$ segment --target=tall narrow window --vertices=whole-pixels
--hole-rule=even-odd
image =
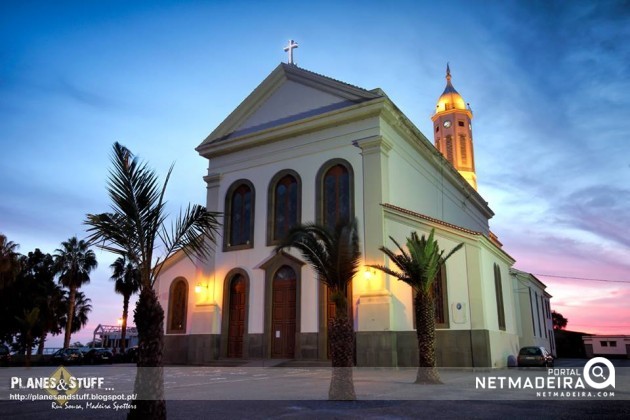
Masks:
[[[435,305],[435,323],[437,328],[449,328],[448,311],[448,302],[446,269],[443,265],[439,270],[433,285],[433,289]]]
[[[460,149],[460,153],[461,163],[464,165],[468,164],[467,163],[467,152],[466,137],[462,135],[460,137],[460,145],[459,143]]]
[[[295,171],[288,170],[277,173],[270,183],[268,195],[268,222],[267,239],[268,245],[272,245],[283,239],[291,228],[299,223],[301,218],[301,184],[299,175]]]
[[[531,288],[528,288],[529,292],[530,307],[531,317],[532,319],[533,335],[536,336],[536,331],[533,306],[532,292]]]
[[[351,166],[345,161],[339,159],[335,159],[322,166],[318,174],[318,199],[317,199],[319,210],[318,221],[328,228],[332,230],[340,223],[344,223],[350,220],[353,216],[353,192],[352,187],[353,183]]]
[[[253,185],[248,180],[241,180],[235,182],[229,189],[226,198],[225,212],[226,216],[224,243],[224,250],[249,248],[253,247],[255,193]]]
[[[444,267],[440,267],[432,288],[435,306],[434,310],[435,318],[435,324],[436,328],[450,328],[448,313],[448,304],[447,281],[446,271]],[[418,292],[414,291],[412,293],[413,297],[412,302],[412,311],[415,315],[415,298]],[[414,315],[413,318],[413,328],[416,329],[416,320]]]
[[[544,333],[545,331],[545,338],[547,338],[547,332],[544,320],[545,316],[545,306],[543,297],[541,294],[540,298],[541,304],[541,309],[543,317],[543,322],[542,322]]]
[[[536,317],[538,320],[538,331],[541,337],[542,337],[542,328],[540,324],[540,308],[538,305],[538,293],[534,292],[534,296],[536,296]]]
[[[167,333],[186,333],[187,304],[188,296],[188,286],[186,280],[182,278],[178,278],[171,284],[169,292],[169,311],[167,329]]]
[[[501,275],[499,266],[495,262],[494,267],[494,271],[495,289],[497,306],[498,320],[499,329],[505,331],[506,327],[503,296],[502,286]]]
[[[453,146],[452,135],[451,137],[450,135],[446,137],[446,155],[449,162],[453,162],[454,151],[453,150]]]

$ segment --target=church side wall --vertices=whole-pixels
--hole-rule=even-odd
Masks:
[[[528,278],[528,275],[512,274],[515,289],[515,294],[520,302],[521,309],[518,313],[521,320],[522,328],[519,332],[520,342],[520,347],[529,346],[541,346],[554,353],[556,346],[552,344],[553,336],[553,328],[551,323],[547,316],[545,308],[540,301],[541,297],[546,295],[544,289]],[[537,307],[537,300],[539,303]]]
[[[513,261],[488,243],[482,243],[481,249],[482,271],[481,293],[484,304],[483,309],[484,325],[489,331],[489,339],[491,351],[490,367],[507,367],[508,356],[517,356],[519,348],[518,328],[516,318],[516,310],[511,278],[509,271]],[[495,282],[494,264],[499,267],[503,298],[503,305],[505,321],[505,330],[500,329]]]
[[[441,171],[446,170],[429,163],[437,158],[432,154],[421,154],[422,146],[412,146],[419,141],[411,138],[405,139],[383,120],[382,125],[382,135],[389,140],[394,146],[389,153],[389,166],[390,170],[389,181],[389,202],[397,206],[423,214],[462,227],[487,234],[489,230],[487,218],[471,204],[461,190],[451,184]],[[445,160],[442,165],[451,165]],[[465,180],[461,179],[462,184],[466,184]]]
[[[467,284],[468,280],[466,246],[452,256],[446,263],[447,275],[448,310],[449,329],[470,329],[471,325],[468,310],[469,297]],[[388,275],[385,280],[385,285],[392,294],[393,306],[392,329],[397,331],[414,330],[412,298],[411,287],[402,282]],[[386,214],[386,237],[393,236],[399,243],[404,244],[412,231],[416,231],[420,235],[426,235],[430,233],[431,227],[413,220]],[[441,249],[451,250],[461,242],[467,242],[471,240],[437,228],[435,234]],[[388,240],[386,246],[392,249],[396,249],[395,244]],[[461,309],[456,309],[459,302]]]

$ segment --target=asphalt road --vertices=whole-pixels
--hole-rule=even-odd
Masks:
[[[549,399],[537,397],[532,390],[499,390],[475,389],[475,379],[504,375],[515,378],[533,378],[549,374],[541,369],[509,369],[473,372],[454,369],[440,370],[444,385],[413,385],[414,369],[356,369],[354,377],[358,401],[348,402],[327,401],[327,392],[330,375],[330,368],[285,368],[253,366],[224,368],[220,367],[170,367],[165,369],[165,390],[169,419],[192,419],[325,418],[481,418],[630,418],[630,360],[616,360],[616,377],[615,398],[561,398]],[[120,410],[115,410],[111,401],[108,408],[86,407],[86,402],[75,403],[74,408],[52,409],[52,402],[8,401],[10,378],[16,375],[48,376],[53,368],[41,368],[27,371],[0,369],[0,418],[31,419],[68,418],[121,419],[127,417],[124,402],[119,402]],[[114,365],[110,366],[80,366],[67,368],[76,377],[104,377],[111,387],[105,394],[130,393],[133,389],[135,366]],[[586,360],[559,360],[555,367],[568,369],[583,366]]]

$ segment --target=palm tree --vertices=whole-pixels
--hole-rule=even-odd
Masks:
[[[20,267],[17,250],[19,245],[11,241],[9,241],[5,235],[0,233],[0,290],[8,286],[15,279]]]
[[[165,224],[166,215],[164,195],[173,166],[168,172],[165,182],[160,187],[157,174],[140,161],[125,147],[116,142],[113,147],[112,164],[108,184],[108,191],[112,204],[112,213],[88,214],[86,222],[91,241],[98,242],[98,246],[122,257],[126,255],[137,266],[140,273],[140,295],[136,308],[134,319],[139,337],[138,367],[150,367],[154,369],[137,369],[134,392],[138,397],[133,403],[134,407],[129,414],[129,418],[143,418],[162,419],[166,417],[166,407],[163,395],[163,381],[162,358],[164,326],[164,313],[153,287],[154,282],[163,266],[163,262],[175,253],[181,250],[191,259],[196,255],[203,258],[209,256],[218,226],[217,214],[206,210],[203,206],[189,205],[168,230]],[[164,251],[162,258],[154,258],[154,251],[161,241]]]
[[[433,287],[440,268],[450,256],[463,247],[463,243],[459,244],[445,256],[434,237],[434,229],[432,229],[427,240],[424,235],[419,239],[417,232],[412,232],[411,237],[407,239],[407,251],[394,238],[390,237],[401,253],[397,254],[384,246],[379,248],[394,264],[401,271],[397,271],[382,265],[370,265],[370,267],[380,270],[410,285],[414,293],[415,314],[419,356],[419,362],[416,383],[430,384],[441,383],[435,361],[435,297],[433,291]]]
[[[123,307],[121,333],[120,348],[121,353],[124,353],[126,344],[126,333],[129,301],[131,296],[139,291],[140,285],[140,280],[139,271],[136,265],[135,265],[124,256],[116,259],[114,263],[109,266],[113,269],[113,275],[109,278],[115,281],[115,291],[123,296]]]
[[[91,299],[87,298],[83,292],[78,291],[76,294],[75,299],[74,311],[72,321],[71,332],[75,333],[79,331],[88,324],[88,315],[92,310]]]
[[[23,309],[23,317],[15,317],[20,326],[20,332],[19,341],[21,345],[25,350],[25,367],[30,367],[31,363],[31,358],[34,339],[33,331],[36,327],[39,319],[39,308],[36,307],[29,310]]]
[[[286,237],[276,248],[276,252],[289,248],[295,248],[299,250],[304,258],[312,267],[320,279],[330,290],[335,307],[335,317],[329,322],[328,333],[333,370],[329,392],[329,400],[352,400],[356,399],[353,383],[352,372],[354,349],[354,335],[353,326],[348,317],[347,306],[347,293],[349,284],[358,270],[361,257],[356,219],[346,224],[339,224],[333,233],[325,227],[311,223],[297,226],[291,229]]]
[[[48,334],[56,335],[60,334],[66,324],[65,320],[67,316],[67,302],[64,302],[65,292],[59,285],[53,283],[44,285],[45,294],[40,301],[40,322],[42,323],[41,334],[39,338],[39,343],[37,353],[39,355],[43,355],[45,344]],[[82,293],[78,291],[77,295]]]
[[[61,285],[68,288],[69,292],[67,314],[67,321],[65,330],[64,347],[68,347],[70,343],[77,290],[83,285],[89,283],[90,280],[89,273],[97,267],[97,262],[94,252],[89,249],[89,244],[83,240],[78,240],[75,236],[62,243],[60,249],[55,250],[55,271],[59,276],[59,281]]]

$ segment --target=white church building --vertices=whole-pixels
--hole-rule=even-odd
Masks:
[[[463,242],[465,246],[449,259],[436,285],[437,359],[439,366],[467,367],[503,367],[522,345],[533,345],[522,331],[532,323],[521,319],[522,313],[531,314],[526,300],[521,299],[510,270],[515,262],[490,231],[488,222],[494,213],[476,190],[472,129],[472,111],[452,86],[448,69],[446,89],[438,102],[433,118],[434,144],[427,139],[381,89],[366,90],[301,68],[291,63],[281,63],[196,149],[209,163],[206,177],[207,209],[223,213],[223,226],[211,259],[191,261],[181,253],[167,261],[155,286],[165,313],[165,362],[199,364],[222,359],[281,358],[323,360],[328,359],[327,322],[333,308],[326,289],[297,252],[274,254],[274,247],[293,224],[314,221],[329,226],[349,217],[357,217],[364,264],[389,264],[379,246],[393,247],[389,235],[403,244],[412,231],[427,235],[434,228],[441,248],[448,250]],[[358,366],[414,366],[418,358],[410,286],[365,266],[353,281],[349,297],[349,311],[356,333],[356,362]],[[548,305],[549,296],[540,282],[531,282],[543,304]]]

